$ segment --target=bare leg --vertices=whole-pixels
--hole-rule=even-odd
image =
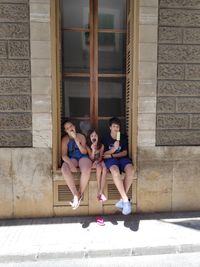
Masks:
[[[99,165],[98,163],[96,167],[96,171],[97,185],[97,197],[102,193],[101,190],[101,173],[102,171],[100,163]]]
[[[83,195],[84,192],[88,183],[90,176],[90,175],[92,164],[91,160],[85,157],[84,157],[79,160],[79,165],[81,173],[80,183],[80,187],[79,189],[80,195]]]
[[[120,174],[118,166],[114,165],[113,164],[110,168],[111,173],[113,178],[113,180],[120,194],[122,199],[125,201],[129,200],[128,199],[127,195],[125,191],[123,182],[120,177]]]
[[[79,194],[75,185],[74,178],[72,174],[68,164],[64,162],[62,165],[61,170],[62,173],[67,185],[68,185],[69,188],[73,195],[74,196],[79,196]],[[74,162],[75,167],[77,163],[78,162]]]
[[[133,165],[131,164],[127,164],[124,169],[125,173],[124,184],[125,192],[127,193],[131,185],[133,180],[134,170]]]
[[[104,194],[105,185],[106,181],[107,169],[104,163],[102,163],[101,166],[102,169],[101,174],[100,190],[101,195],[103,193]]]

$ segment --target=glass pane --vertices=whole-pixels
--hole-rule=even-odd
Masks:
[[[99,120],[98,123],[98,132],[99,132],[101,137],[103,137],[108,134],[110,133],[109,124],[108,124],[110,117],[107,117],[109,118]],[[121,132],[124,134],[126,134],[125,129],[125,118],[120,118],[121,122]]]
[[[125,73],[126,69],[125,70],[126,56],[126,34],[120,33],[99,33],[98,37],[99,51],[99,72],[102,73]]]
[[[99,116],[102,117],[110,117],[115,116],[120,117],[125,116],[125,79],[119,78],[100,78],[99,81],[99,96],[98,100],[99,110]]]
[[[99,0],[99,20],[98,27],[101,29],[126,29],[126,0]]]
[[[61,0],[61,8],[62,24],[62,28],[88,28],[89,22],[89,0]]]
[[[63,35],[63,70],[69,72],[89,72],[89,50],[88,37],[87,39],[88,33],[86,32],[64,32]]]
[[[89,78],[79,78],[75,77],[77,78],[70,78],[64,79],[63,84],[62,101],[63,99],[62,108],[62,116],[63,118],[84,117],[89,116],[90,112],[90,107],[89,86]]]

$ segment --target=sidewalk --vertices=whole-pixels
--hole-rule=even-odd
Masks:
[[[105,222],[105,226],[100,226],[96,224],[95,217],[68,217],[56,218],[34,219],[0,220],[0,262],[11,261],[19,261],[43,259],[66,258],[76,258],[106,256],[148,255],[155,254],[179,253],[188,252],[200,252],[200,212],[188,212],[186,213],[170,213],[148,214],[144,215],[138,214],[128,215],[130,216],[114,215],[104,216]]]

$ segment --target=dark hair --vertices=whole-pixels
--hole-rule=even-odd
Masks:
[[[102,145],[101,139],[97,130],[95,129],[90,129],[88,132],[86,139],[86,145],[87,143],[88,147],[91,147],[92,144],[90,136],[93,132],[97,132],[96,133],[98,136],[97,149],[99,149],[103,146]]]
[[[72,123],[73,124],[69,118],[67,118],[63,121],[62,125],[64,129],[65,124],[70,123]]]
[[[112,124],[116,124],[120,126],[121,126],[121,122],[119,118],[115,117],[113,117],[109,119],[109,126],[112,126]]]

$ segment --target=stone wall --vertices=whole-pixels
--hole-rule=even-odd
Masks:
[[[53,216],[52,160],[52,108],[51,104],[52,98],[51,94],[52,90],[51,77],[51,49],[50,42],[51,38],[50,29],[50,0],[0,0],[0,112],[0,178],[1,182],[0,193],[0,218],[38,217]]]
[[[139,8],[139,77],[138,100],[138,146],[155,146],[156,119],[156,97],[157,75],[157,35],[158,13],[158,5],[157,0],[141,0]]]
[[[199,26],[197,22],[199,18],[199,1],[169,0],[140,0],[140,12],[139,31],[140,35],[139,52],[139,93],[138,110],[139,114],[138,121],[138,152],[137,207],[137,212],[149,212],[199,210],[200,206],[199,188],[200,186],[200,146],[182,146],[176,140],[183,140],[185,145],[192,144],[192,141],[199,140],[198,122],[199,114],[199,98],[200,94],[198,65],[199,61]],[[197,27],[191,27],[191,20],[196,23]],[[156,127],[156,101],[157,103],[157,130]],[[174,75],[174,79],[166,79],[170,75]],[[162,22],[167,24],[167,20],[171,25],[160,25]],[[185,18],[183,22],[183,14],[189,14]],[[158,67],[158,81],[157,78],[157,65]],[[170,132],[174,133],[169,138]],[[188,60],[194,60],[193,64]],[[158,25],[158,14],[159,16],[159,28]],[[156,143],[162,145],[157,147]],[[157,39],[157,32],[160,34]],[[167,140],[166,144],[162,140]],[[157,141],[155,138],[157,132]]]
[[[0,0],[0,147],[28,147],[32,146],[32,116],[31,112],[32,108],[31,97],[31,81],[30,76],[31,72],[30,61],[30,37],[29,6],[29,0],[16,0],[10,1]]]
[[[199,1],[195,0],[185,1],[187,0],[159,0],[159,7],[158,62],[157,109],[156,145],[200,145],[200,5]]]
[[[138,186],[137,191],[137,211],[140,212],[183,211],[192,211],[200,209],[200,193],[199,195],[200,181],[199,177],[200,171],[200,151],[199,147],[168,147],[161,147],[153,148],[147,147],[139,148],[138,158],[139,160]]]

